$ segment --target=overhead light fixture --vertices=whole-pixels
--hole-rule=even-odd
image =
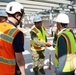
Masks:
[[[71,8],[70,11],[70,13],[75,13],[75,9],[73,8]]]
[[[75,9],[73,8],[71,8],[70,11],[75,11]]]
[[[53,11],[56,13],[59,13],[59,10],[54,9]]]

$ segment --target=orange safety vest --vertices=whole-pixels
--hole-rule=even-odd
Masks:
[[[16,62],[15,61],[15,52],[12,45],[14,39],[17,33],[21,31],[19,30],[11,24],[6,22],[2,23],[0,23],[0,75],[14,75],[15,71]]]

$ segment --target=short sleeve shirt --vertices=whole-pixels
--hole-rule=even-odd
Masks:
[[[19,32],[14,39],[13,43],[13,47],[16,53],[17,52],[23,52],[24,50],[24,45],[23,40],[23,36],[22,32]]]

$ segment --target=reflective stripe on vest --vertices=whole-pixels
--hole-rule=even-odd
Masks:
[[[72,58],[76,58],[76,55],[70,54],[72,55],[67,55],[67,63],[68,61],[70,65],[70,71],[74,70],[74,64],[72,60],[74,59]],[[64,73],[64,68],[63,71]],[[69,61],[70,61],[71,62],[69,62]]]
[[[8,35],[12,36],[17,29],[15,28],[11,29],[8,33]]]
[[[12,28],[8,33],[9,36],[12,36],[12,38],[16,36],[15,35],[20,31],[16,28]]]
[[[44,50],[46,48],[44,47],[40,47],[31,45],[30,48],[31,46],[31,50],[36,51]]]
[[[70,54],[67,54],[67,57],[65,65],[63,69],[63,72],[69,72],[74,70],[75,68],[76,70],[76,64],[75,66],[76,60],[76,54],[75,53],[73,54],[72,52],[71,43],[68,36],[64,33],[62,35],[66,38],[68,45],[69,50],[68,53]],[[68,68],[67,69],[67,67],[68,67]]]
[[[15,59],[8,59],[0,57],[0,62],[10,65],[15,65],[16,61],[15,63]]]
[[[71,48],[71,44],[68,36],[64,33],[62,34],[66,39],[68,44],[69,52],[70,53],[72,53]]]
[[[10,43],[14,42],[13,41],[13,38],[5,34],[1,34],[0,36],[2,40],[4,40]]]
[[[16,28],[11,29],[8,33],[9,34],[4,34],[0,33],[0,37],[4,40],[10,43],[14,42],[13,41],[13,37],[9,37],[12,36],[13,36],[14,33],[18,31]]]

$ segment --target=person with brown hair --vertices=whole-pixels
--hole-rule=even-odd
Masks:
[[[15,73],[16,63],[16,61],[18,65],[21,72],[21,75],[26,75],[25,72],[25,61],[22,53],[24,50],[24,36],[23,32],[18,29],[17,26],[17,24],[18,26],[20,22],[24,13],[24,9],[22,5],[19,3],[15,1],[11,2],[9,2],[6,7],[6,13],[8,14],[7,21],[5,22],[0,23],[0,75],[14,75]]]

